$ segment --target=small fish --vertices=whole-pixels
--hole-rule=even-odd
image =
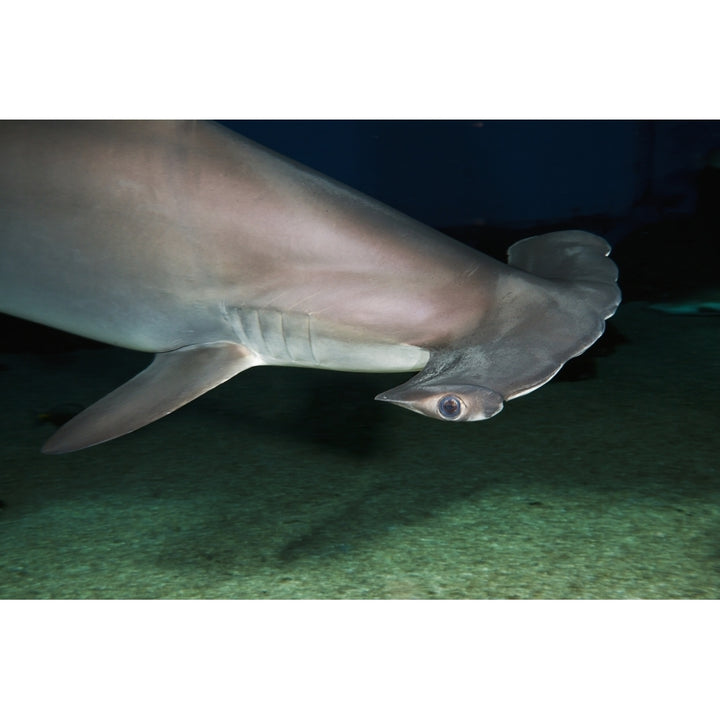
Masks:
[[[650,309],[667,314],[678,315],[709,316],[716,316],[720,317],[720,287],[709,287],[675,299],[659,303],[654,303],[648,306]]]

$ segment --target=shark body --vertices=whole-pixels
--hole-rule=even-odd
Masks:
[[[505,402],[547,383],[567,359],[580,353],[595,341],[621,300],[607,242],[582,230],[561,232],[522,240],[510,249],[507,264],[496,261],[356,191],[210,122],[0,122],[0,311],[111,344],[156,354],[151,366],[62,426],[42,449],[50,454],[72,451],[112,439],[150,423],[253,365],[291,365],[353,371],[422,371],[407,382],[376,397],[435,418],[456,421],[485,419],[499,412]]]

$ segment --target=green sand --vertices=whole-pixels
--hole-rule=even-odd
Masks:
[[[148,363],[151,357],[119,350],[88,350],[56,355],[4,355],[2,382],[0,492],[0,598],[719,598],[720,589],[720,319],[666,316],[637,303],[622,306],[614,322],[630,342],[597,362],[598,378],[580,382],[556,382],[508,404],[502,413],[488,422],[453,425],[437,422],[371,400],[375,393],[400,383],[404,376],[357,375],[277,368],[252,369],[163,420],[111,443],[67,456],[42,456],[38,450],[53,427],[35,422],[37,414],[61,403],[91,403]]]

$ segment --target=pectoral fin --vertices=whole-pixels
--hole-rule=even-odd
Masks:
[[[78,450],[110,440],[138,429],[168,414],[246,369],[261,362],[254,354],[242,345],[225,342],[189,346],[170,352],[157,354],[154,360],[146,369],[63,425],[43,446],[42,451],[49,454],[59,454]]]

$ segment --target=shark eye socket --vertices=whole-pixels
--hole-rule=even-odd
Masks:
[[[458,418],[462,411],[463,406],[461,400],[455,395],[450,394],[442,397],[438,400],[437,407],[438,411],[442,417],[453,420]]]

